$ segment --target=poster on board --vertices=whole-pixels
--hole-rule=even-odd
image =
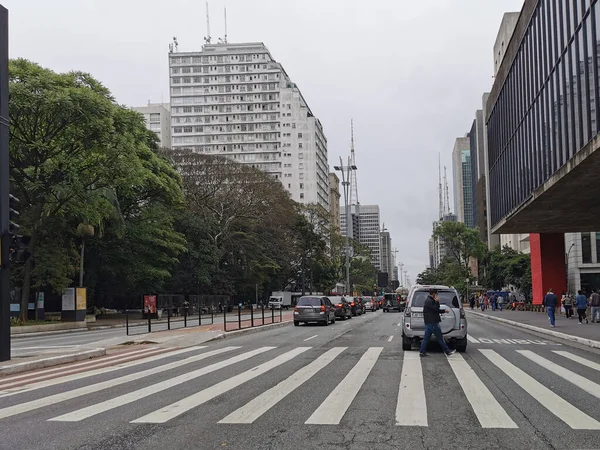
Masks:
[[[87,292],[86,288],[76,288],[76,298],[77,310],[79,311],[86,310],[87,308]]]
[[[65,311],[74,311],[75,309],[75,288],[67,288],[63,294],[62,297],[62,310]]]
[[[157,311],[157,299],[156,295],[144,295],[144,312],[146,313],[155,314]]]

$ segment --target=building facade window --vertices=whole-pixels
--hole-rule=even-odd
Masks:
[[[592,258],[591,237],[591,233],[587,232],[585,233],[581,233],[582,258],[582,263],[592,263]]]

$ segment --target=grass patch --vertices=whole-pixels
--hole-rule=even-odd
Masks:
[[[24,321],[20,318],[16,317],[12,317],[10,320],[10,325],[13,326],[26,326],[45,325],[58,323],[55,321],[50,321],[30,320]]]

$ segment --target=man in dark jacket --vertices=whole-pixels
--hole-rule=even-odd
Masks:
[[[544,305],[547,311],[549,318],[551,327],[555,328],[555,311],[558,304],[558,297],[553,293],[553,289],[551,287],[548,292],[544,298]]]
[[[435,335],[436,339],[446,355],[448,356],[456,352],[454,350],[450,350],[443,338],[441,329],[439,325],[441,321],[440,316],[440,306],[436,290],[431,290],[424,303],[423,310],[423,314],[425,325],[425,332],[424,337],[421,343],[420,352],[420,356],[424,357],[427,356],[426,349],[432,334]]]

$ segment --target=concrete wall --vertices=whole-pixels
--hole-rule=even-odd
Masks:
[[[496,75],[504,57],[510,41],[511,39],[519,18],[520,12],[508,12],[504,14],[501,24],[494,46],[494,76]]]
[[[560,298],[561,294],[567,290],[565,262],[565,243],[563,234],[558,233],[554,234],[533,234],[530,236],[531,242],[531,257],[533,304],[542,304],[544,296],[550,288],[553,288],[555,294]]]

